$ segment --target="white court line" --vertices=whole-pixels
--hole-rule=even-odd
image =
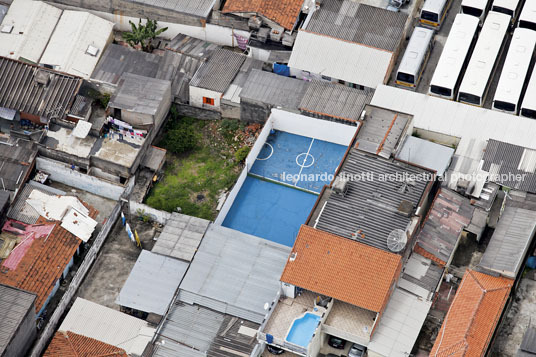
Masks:
[[[313,137],[311,141],[311,142],[305,157],[306,157],[305,161],[309,155],[310,150],[315,139]],[[302,165],[298,175],[298,179],[296,183],[295,184],[296,188],[299,182],[304,165]]]
[[[257,156],[256,160],[262,161],[267,160],[273,155],[274,151],[274,149],[272,145],[268,143],[263,144],[266,145],[268,145],[270,147],[271,151],[269,155],[265,158],[258,158]]]

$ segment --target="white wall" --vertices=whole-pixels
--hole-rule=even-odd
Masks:
[[[243,184],[247,177],[248,170],[246,166],[242,171],[233,188],[227,197],[226,200],[214,222],[215,225],[219,225],[221,226],[225,218],[233,204]]]
[[[245,161],[248,173],[254,163],[263,147],[273,127],[274,120],[271,115],[266,122],[264,126],[256,140],[254,145],[251,149]]]
[[[203,105],[203,97],[214,98],[214,106],[213,106],[215,110],[219,110],[222,93],[212,91],[207,89],[191,86],[190,86],[189,90],[190,102],[189,104],[196,107],[204,108],[208,109],[212,107],[208,105],[206,106]]]
[[[133,201],[129,201],[130,209],[130,213],[133,215],[139,215],[138,210],[143,212],[143,214],[150,216],[152,220],[164,225],[168,220],[171,217],[171,213],[164,211],[158,210],[144,204]]]
[[[162,33],[162,38],[169,40],[179,34],[183,34],[206,41],[225,46],[231,46],[236,47],[237,43],[233,36],[233,32],[248,39],[250,36],[249,32],[238,30],[211,24],[207,24],[206,27],[191,26],[187,25],[158,21],[159,27],[168,27],[168,30]],[[140,19],[136,17],[122,16],[122,15],[96,11],[89,11],[98,16],[104,18],[115,23],[115,30],[122,31],[131,31],[129,20],[137,24]]]
[[[123,192],[124,187],[98,178],[93,176],[87,175],[71,169],[70,166],[61,162],[40,157],[36,159],[36,168],[49,174],[50,174],[50,179],[76,188],[82,190],[104,197],[114,200],[118,200]]]
[[[309,117],[277,109],[272,109],[271,119],[273,117],[273,128],[281,131],[313,138],[346,146],[350,144],[357,128],[343,124]]]

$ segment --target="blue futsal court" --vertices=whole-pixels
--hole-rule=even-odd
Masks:
[[[345,146],[279,131],[270,134],[248,175],[223,223],[224,226],[273,241],[288,246],[292,246],[300,227],[306,220],[323,186],[329,183],[346,150]]]

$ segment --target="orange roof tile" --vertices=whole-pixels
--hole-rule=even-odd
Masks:
[[[97,357],[112,356],[129,357],[125,350],[103,342],[81,335],[69,331],[67,332],[62,332],[58,331],[54,336],[43,356],[44,357]]]
[[[281,277],[281,281],[361,307],[379,313],[387,303],[393,283],[400,273],[401,267],[401,256],[348,239],[303,225],[302,225],[288,261]],[[294,254],[296,259],[291,260]]]
[[[483,356],[487,349],[508,297],[514,280],[502,277],[495,277],[467,269],[454,299],[444,320],[430,355],[435,357],[450,356]]]
[[[37,295],[35,303],[36,313],[40,311],[61,275],[79,247],[81,240],[60,226],[60,222],[53,222],[47,221],[44,217],[40,217],[35,225],[46,224],[50,224],[55,225],[53,229],[48,236],[42,236],[35,239],[17,265],[16,269],[11,270],[5,267],[0,267],[0,283],[31,292]],[[98,211],[89,205],[85,204],[89,209],[90,212],[89,217],[96,218]]]
[[[223,9],[223,13],[255,13],[275,22],[288,30],[292,29],[300,13],[303,2],[303,0],[228,0]]]

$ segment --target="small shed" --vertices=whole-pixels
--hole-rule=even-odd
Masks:
[[[35,305],[36,295],[7,285],[0,284],[0,356],[24,356],[36,337],[35,310]]]

